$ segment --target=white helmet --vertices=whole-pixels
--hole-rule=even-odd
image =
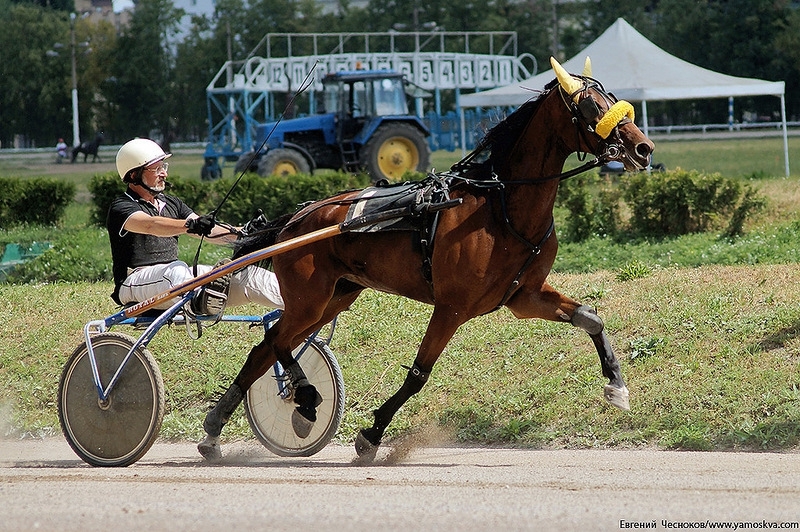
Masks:
[[[167,158],[173,155],[165,153],[161,147],[155,142],[149,139],[143,138],[136,138],[124,144],[119,150],[116,157],[116,164],[118,172],[123,181],[125,181],[125,176],[132,170],[143,167]]]

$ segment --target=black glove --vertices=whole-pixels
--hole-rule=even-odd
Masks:
[[[187,233],[200,235],[209,236],[216,224],[214,214],[206,214],[196,218],[188,219],[185,225],[187,229]]]

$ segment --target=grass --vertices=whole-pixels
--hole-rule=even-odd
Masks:
[[[662,269],[644,277],[621,281],[614,272],[552,275],[551,282],[559,290],[596,305],[619,356],[631,393],[632,410],[624,413],[608,406],[602,398],[603,379],[595,352],[586,334],[566,324],[516,320],[505,310],[474,319],[461,328],[449,344],[423,392],[406,405],[390,428],[389,437],[435,422],[451,435],[454,441],[509,445],[576,447],[653,445],[679,449],[787,449],[800,442],[800,306],[800,266],[794,264],[750,267],[703,267],[692,269]],[[65,359],[81,341],[84,322],[113,313],[109,283],[72,283],[31,286],[0,285],[0,311],[6,318],[0,325],[0,374],[3,380],[1,433],[39,436],[57,433],[56,387]],[[357,430],[371,422],[371,412],[400,386],[425,327],[431,308],[398,297],[368,292],[340,317],[332,346],[342,367],[347,389],[346,415],[337,438],[352,442]],[[180,327],[162,331],[150,345],[165,378],[168,409],[161,435],[166,439],[195,440],[201,436],[202,419],[210,399],[232,380],[259,333],[226,323],[210,329],[198,340],[190,340]],[[240,410],[225,430],[227,439],[250,437]]]
[[[389,438],[432,424],[439,425],[454,441],[542,447],[653,446],[674,449],[786,450],[800,444],[800,262],[796,249],[800,234],[798,179],[782,177],[782,165],[768,171],[771,149],[781,153],[780,139],[758,139],[729,149],[716,141],[664,143],[657,145],[656,160],[689,168],[701,163],[749,180],[770,199],[768,211],[748,223],[745,237],[730,242],[710,233],[665,241],[612,244],[599,238],[580,245],[563,245],[550,282],[559,290],[599,309],[631,390],[631,412],[622,412],[608,406],[602,398],[603,379],[595,350],[586,334],[566,324],[516,320],[505,309],[470,321],[452,339],[423,391],[403,408],[388,431]],[[61,367],[81,340],[84,322],[115,312],[106,281],[0,286],[0,405],[0,435],[39,436],[59,433],[55,400]],[[340,318],[332,346],[343,369],[347,391],[346,414],[337,438],[350,443],[358,429],[371,423],[371,412],[399,388],[425,329],[430,308],[402,298],[368,291]],[[167,413],[161,435],[165,439],[198,440],[207,404],[232,380],[260,333],[225,324],[210,329],[198,340],[190,340],[179,327],[161,331],[150,345],[164,376],[167,392]],[[43,175],[52,170],[84,187],[93,171],[106,172],[105,164],[49,165],[0,157],[0,175]],[[171,174],[199,173],[200,153],[177,153],[171,162]],[[0,232],[0,241],[15,238],[45,239],[58,235],[54,228],[26,228]],[[62,231],[85,225],[88,196],[82,196],[70,210]],[[225,430],[226,439],[252,437],[240,409]],[[444,170],[461,154],[435,152],[432,165]],[[800,168],[800,141],[791,138],[792,165]],[[197,241],[182,242],[182,253],[191,254]],[[731,152],[739,158],[733,170],[730,166]],[[91,251],[96,260],[110,260]]]

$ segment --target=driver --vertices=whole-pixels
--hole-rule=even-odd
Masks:
[[[126,192],[112,201],[106,223],[112,252],[115,287],[111,298],[122,305],[141,302],[194,278],[193,270],[185,262],[178,260],[178,236],[182,234],[202,235],[218,243],[232,242],[237,237],[226,229],[216,225],[212,215],[199,216],[180,199],[163,193],[167,185],[169,155],[153,140],[137,138],[123,144],[116,157],[116,164],[120,177],[128,186]],[[196,314],[219,314],[227,303],[235,306],[252,302],[264,306],[279,308],[284,306],[276,276],[271,271],[255,266],[249,266],[230,275],[209,283],[195,295],[189,310]],[[197,276],[210,271],[212,266],[197,265]],[[159,304],[155,308],[168,308],[174,300]]]

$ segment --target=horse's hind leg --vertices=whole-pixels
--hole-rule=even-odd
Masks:
[[[220,435],[223,427],[228,421],[235,410],[242,401],[244,396],[242,390],[237,384],[233,383],[217,403],[212,410],[209,411],[204,421],[203,426],[206,436],[198,445],[198,451],[206,460],[213,461],[221,459],[222,455],[220,445]]]
[[[629,392],[623,379],[620,366],[604,330],[604,324],[593,309],[584,305],[576,308],[570,321],[573,325],[586,331],[592,340],[599,354],[603,375],[609,379],[609,383],[604,388],[604,396],[609,403],[623,410],[629,410]]]
[[[246,392],[254,382],[268,371],[276,361],[280,361],[293,392],[293,401],[297,406],[292,413],[292,427],[298,437],[304,438],[308,436],[316,420],[316,408],[321,402],[321,398],[316,389],[308,380],[299,364],[291,355],[293,347],[352,304],[364,288],[358,287],[352,287],[334,294],[323,311],[315,310],[311,307],[295,310],[286,309],[280,320],[266,332],[263,340],[251,349],[246,361],[231,385],[222,397],[206,416],[203,426],[207,436],[198,446],[198,451],[208,460],[219,460],[222,456],[218,439],[225,424],[242,401]],[[291,331],[301,331],[292,335]],[[293,319],[293,315],[302,317]],[[316,316],[316,320],[310,316]]]
[[[373,412],[374,416],[374,422],[372,427],[368,429],[362,429],[357,436],[355,446],[358,456],[371,461],[376,454],[384,433],[397,411],[414,395],[420,391],[429,378],[430,371],[425,371],[416,363],[410,368],[401,388],[379,408]]]
[[[236,379],[207,414],[203,423],[203,428],[207,435],[198,445],[198,451],[206,460],[213,461],[221,459],[222,455],[220,445],[220,435],[223,428],[244,398],[244,393],[247,388],[242,388]],[[265,340],[253,347],[248,356],[248,360],[257,359],[262,361],[262,366],[267,368],[274,364],[276,358]]]

